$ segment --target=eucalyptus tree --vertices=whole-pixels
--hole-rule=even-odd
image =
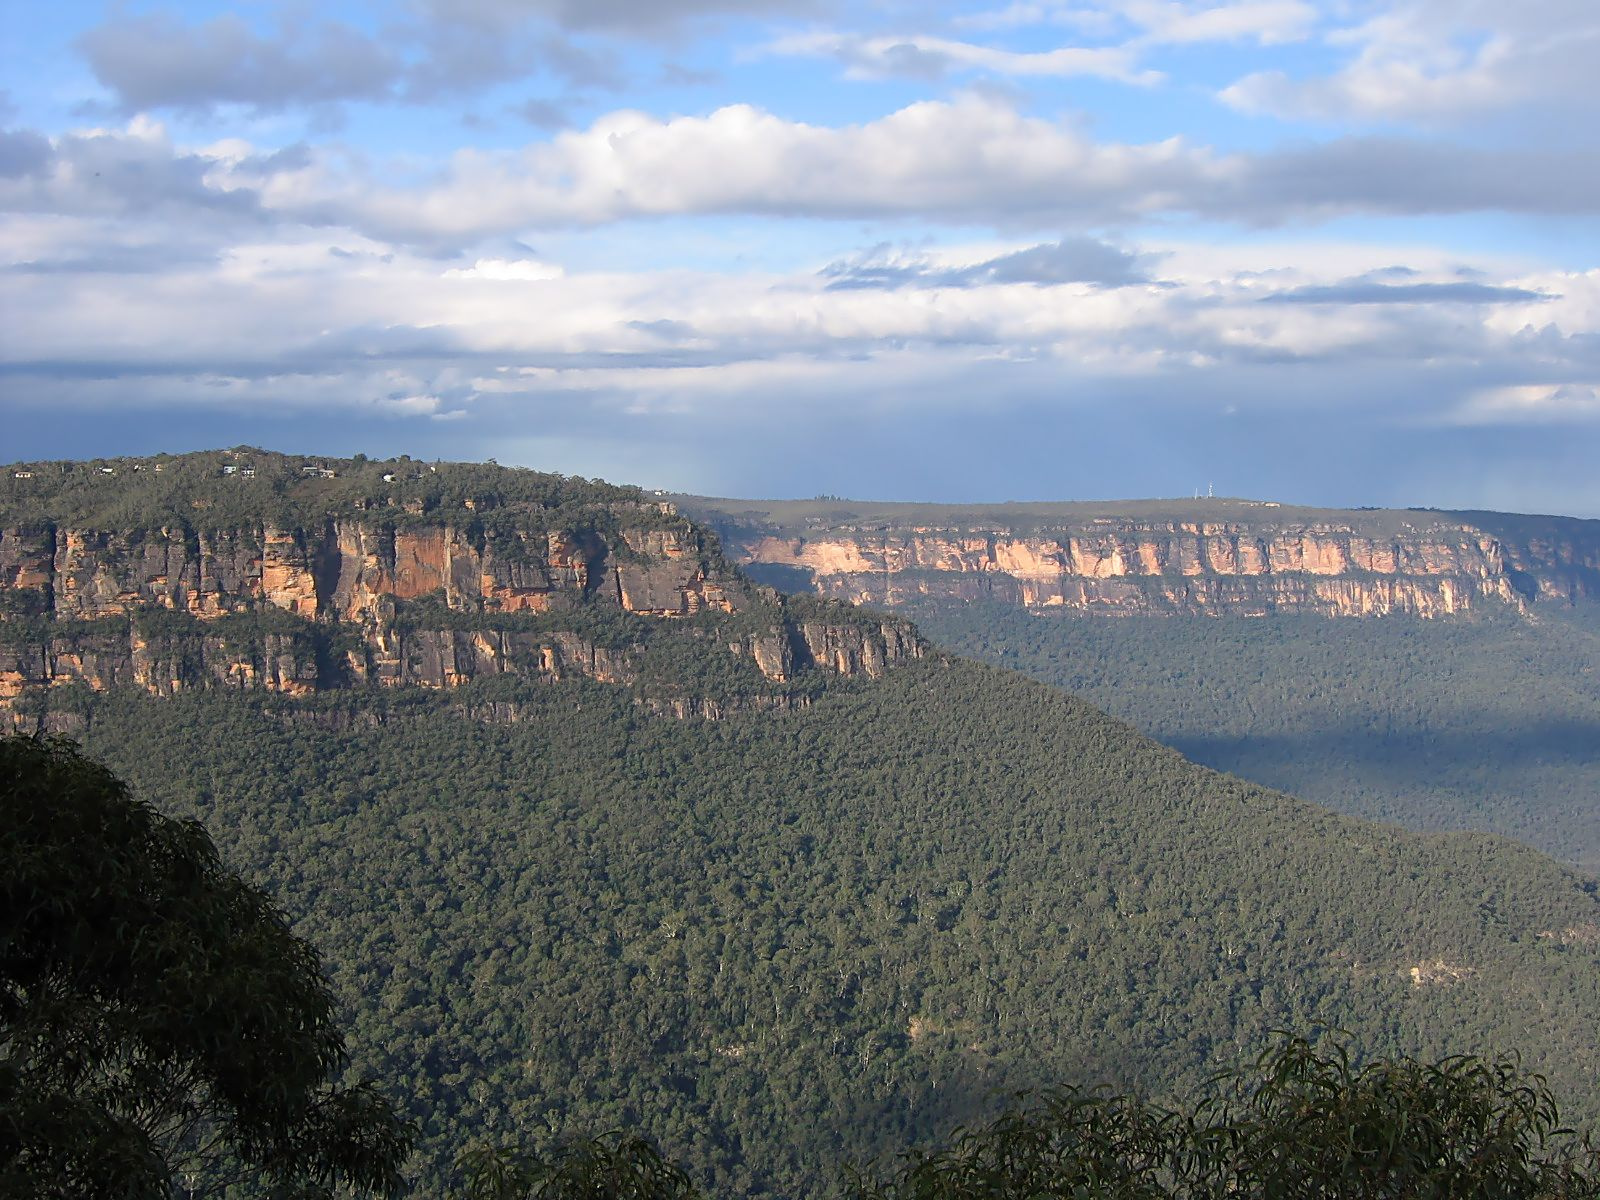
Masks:
[[[8,738],[0,741],[0,1194],[48,1197],[168,1197],[179,1183],[193,1196],[243,1183],[254,1194],[399,1193],[411,1132],[374,1087],[333,1084],[346,1059],[333,999],[312,946],[293,935],[271,900],[225,867],[199,824],[170,820],[131,796],[125,784],[66,741]]]

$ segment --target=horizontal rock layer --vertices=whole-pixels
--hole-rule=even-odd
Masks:
[[[156,604],[204,618],[252,609],[263,603],[304,617],[369,618],[381,600],[438,596],[454,610],[543,613],[599,596],[615,600],[626,612],[684,616],[706,609],[732,612],[734,604],[721,583],[709,578],[702,552],[689,531],[623,530],[615,548],[594,531],[524,531],[474,540],[463,530],[443,525],[398,530],[332,519],[322,529],[279,529],[264,525],[207,532],[163,530],[115,531],[45,527],[0,529],[0,587],[47,591],[53,617],[86,620]]]
[[[746,661],[757,680],[782,685],[814,666],[843,675],[879,676],[895,661],[923,653],[915,634],[900,622],[789,616],[776,601],[727,568],[691,523],[672,528],[475,531],[442,524],[395,529],[351,519],[331,519],[319,527],[286,529],[265,525],[207,531],[78,529],[44,525],[0,529],[0,723],[26,727],[35,718],[25,699],[73,683],[97,692],[127,685],[164,695],[195,687],[258,689],[296,696],[365,685],[447,688],[500,675],[547,682],[579,677],[625,686],[651,681],[647,646],[583,631],[607,613],[672,621],[710,613],[713,619],[681,630],[706,641],[705,653]],[[670,684],[648,697],[651,708],[681,715],[716,715],[728,702],[673,692]],[[782,707],[770,694],[762,706]]]
[[[1340,522],[1270,528],[1260,523],[1101,521],[1088,528],[1021,533],[927,528],[812,528],[803,537],[749,523],[717,521],[727,552],[758,579],[854,602],[891,607],[921,598],[991,599],[1039,609],[1060,608],[1117,613],[1221,613],[1252,615],[1291,609],[1337,615],[1408,614],[1431,618],[1487,605],[1523,609],[1537,602],[1575,603],[1600,598],[1600,523],[1546,519],[1525,538],[1515,539],[1463,522],[1381,537]]]

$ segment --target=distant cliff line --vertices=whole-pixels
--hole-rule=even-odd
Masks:
[[[826,500],[781,503],[683,498],[682,505],[717,530],[728,555],[762,583],[888,608],[920,600],[995,601],[1032,609],[1117,614],[1263,615],[1286,610],[1337,616],[1407,615],[1428,618],[1488,609],[1530,610],[1537,605],[1572,605],[1600,599],[1600,522],[1569,518],[1403,510],[1308,510],[1261,502],[1213,501],[1112,504],[991,506],[879,505]]]

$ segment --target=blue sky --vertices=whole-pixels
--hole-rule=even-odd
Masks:
[[[933,4],[764,0],[413,0],[408,3],[12,5],[0,55],[0,458],[62,457],[256,443],[290,450],[478,458],[706,493],[968,500],[1183,495],[1197,488],[1302,502],[1493,507],[1600,515],[1600,72],[1600,5],[1583,0],[1050,0]]]

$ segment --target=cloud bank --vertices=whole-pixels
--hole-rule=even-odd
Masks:
[[[197,0],[188,9],[110,7],[21,65],[17,96],[0,98],[0,415],[15,455],[264,439],[309,429],[332,450],[450,452],[689,488],[947,496],[1187,493],[1197,471],[1233,474],[1229,488],[1318,501],[1505,504],[1600,511],[1589,462],[1600,449],[1600,160],[1590,122],[1600,21],[1588,0],[1360,0],[1057,0],[852,8],[823,0],[419,0],[407,6],[227,9]]]

